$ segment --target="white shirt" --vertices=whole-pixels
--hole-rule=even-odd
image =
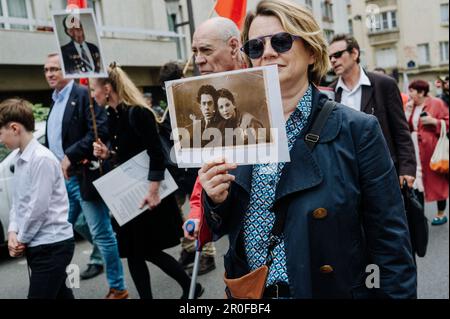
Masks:
[[[10,222],[8,231],[16,232],[18,241],[31,247],[59,242],[73,237],[72,225],[68,221],[68,212],[69,206],[68,197],[60,164],[53,153],[39,143],[36,139],[32,139],[23,151],[17,154],[15,160],[15,170],[13,178],[13,186],[12,207],[10,213]]]
[[[56,156],[61,162],[64,157],[64,152],[62,142],[62,125],[63,119],[67,104],[71,94],[74,83],[73,79],[60,91],[54,90],[52,97],[54,103],[47,122],[47,136],[49,148]]]
[[[351,90],[346,86],[342,78],[343,77],[339,77],[338,82],[336,88],[336,93],[340,87],[342,90],[341,103],[358,111],[362,111],[361,110],[362,85],[371,86],[371,82],[365,73],[362,67],[360,65],[360,77],[358,82],[356,86]]]

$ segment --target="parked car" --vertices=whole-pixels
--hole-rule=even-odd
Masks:
[[[14,170],[14,165],[13,160],[19,150],[9,151],[0,143],[0,245],[5,243],[7,240],[7,233],[9,221],[9,216],[12,200],[12,178]],[[37,122],[36,125],[34,135],[41,144],[44,144],[45,140],[45,122]]]

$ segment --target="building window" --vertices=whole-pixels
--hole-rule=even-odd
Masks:
[[[419,44],[418,47],[419,65],[429,65],[430,63],[430,55],[429,44]]]
[[[449,22],[449,5],[447,2],[446,4],[442,4],[440,5],[441,21],[442,24],[448,24]]]
[[[324,29],[324,34],[326,39],[328,43],[330,43],[334,36],[334,30]]]
[[[7,29],[12,29],[31,30],[32,26],[30,19],[31,11],[31,5],[30,0],[0,0],[0,27]]]
[[[448,63],[449,61],[449,42],[447,41],[443,41],[445,42],[440,42],[440,61],[443,62]]]
[[[375,22],[371,27],[371,32],[377,32],[391,30],[397,29],[398,25],[397,22],[396,11],[387,11],[379,14],[375,15]]]
[[[349,33],[353,35],[353,22],[350,18],[348,21],[348,23]]]
[[[311,11],[313,7],[313,5],[312,0],[305,0],[305,4]]]
[[[376,66],[378,67],[387,68],[396,67],[397,65],[397,57],[396,50],[393,48],[384,48],[376,51],[375,55],[376,57]]]
[[[323,21],[328,22],[333,22],[333,11],[332,4],[330,0],[326,0],[321,3],[322,15],[322,17]]]

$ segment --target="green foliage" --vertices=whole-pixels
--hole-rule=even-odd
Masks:
[[[164,111],[167,107],[167,104],[164,100],[160,100],[159,105]]]
[[[0,144],[0,163],[5,157],[6,159],[6,157],[10,152],[4,145]]]
[[[35,118],[35,122],[39,122],[46,121],[47,119],[50,108],[49,107],[45,107],[41,104],[37,104],[33,105],[33,114]]]

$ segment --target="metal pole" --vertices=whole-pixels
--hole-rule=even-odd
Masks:
[[[178,30],[179,24],[177,24],[177,15],[175,14],[171,14],[170,17],[171,17],[174,29],[174,32],[178,34]],[[181,53],[181,49],[180,38],[177,37],[175,41],[176,41],[177,49],[177,55],[180,60],[182,56]]]
[[[191,45],[193,41],[193,37],[195,30],[195,24],[194,20],[193,9],[191,0],[187,0],[188,15],[191,43]],[[196,64],[195,63],[195,59],[196,58],[192,57],[194,72],[193,72],[195,76],[200,75],[200,73]],[[189,63],[192,60],[188,60],[188,65]]]
[[[187,0],[188,15],[189,23],[190,35],[191,39],[191,43],[192,43],[193,37],[193,35],[195,31],[195,27],[193,11],[192,4],[191,0]]]

